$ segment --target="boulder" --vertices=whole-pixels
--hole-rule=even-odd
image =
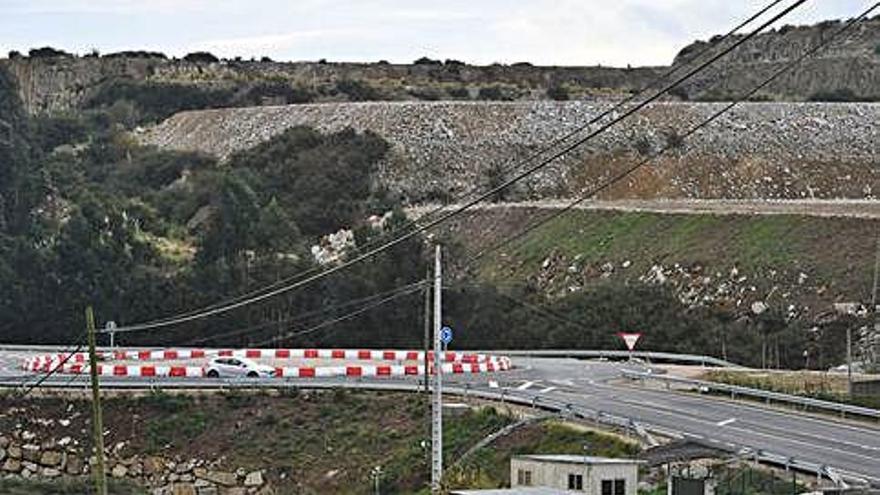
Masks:
[[[20,460],[13,458],[9,458],[3,463],[2,470],[11,473],[18,473],[21,469],[21,464]]]
[[[22,451],[20,447],[13,445],[8,448],[7,453],[10,458],[15,459],[21,459],[22,457]]]
[[[245,487],[258,487],[264,485],[264,480],[263,476],[262,471],[253,471],[255,472],[248,473],[245,478],[244,483]]]
[[[238,481],[237,476],[233,473],[221,471],[208,471],[201,478],[218,485],[229,487],[236,486]]]
[[[63,458],[61,452],[52,450],[42,452],[39,463],[44,466],[53,467],[61,466]]]
[[[49,478],[53,478],[57,477],[61,475],[61,471],[55,468],[48,467],[44,467],[41,472],[41,476]]]
[[[83,470],[83,463],[81,458],[74,456],[68,456],[65,470],[68,474],[73,475],[78,475],[82,474]]]
[[[198,495],[196,489],[192,483],[174,483],[171,488],[171,495]]]
[[[164,460],[162,458],[154,456],[149,456],[144,459],[143,464],[143,471],[145,475],[152,475],[161,473],[164,470],[165,464]]]
[[[21,450],[22,454],[21,456],[24,460],[32,462],[38,462],[40,459],[40,448],[38,445],[30,444],[23,445]]]
[[[111,471],[111,476],[115,478],[124,478],[128,473],[128,469],[125,465],[121,464],[116,464]]]

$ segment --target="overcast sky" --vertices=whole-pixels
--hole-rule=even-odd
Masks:
[[[705,39],[732,27],[771,0],[287,0],[0,0],[0,53],[47,45],[83,54],[95,48],[104,53],[128,49],[156,50],[178,57],[192,51],[207,50],[224,57],[271,57],[276,60],[387,61],[407,63],[423,55],[441,59],[452,58],[475,64],[527,62],[545,65],[667,65],[682,46],[696,39]],[[813,23],[827,19],[853,17],[874,0],[810,0],[784,22],[795,24]]]

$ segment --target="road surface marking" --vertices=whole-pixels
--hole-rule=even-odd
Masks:
[[[528,381],[515,388],[518,390],[526,390],[536,383],[532,381]]]
[[[548,393],[557,389],[557,387],[551,386],[538,391],[540,392],[538,393],[544,394]]]
[[[497,381],[491,380],[489,382],[489,387],[492,388],[499,388],[499,384]]]
[[[718,426],[726,426],[738,420],[735,418],[729,418],[731,419],[724,420],[717,423]]]

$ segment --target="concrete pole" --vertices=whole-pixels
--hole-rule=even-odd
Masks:
[[[852,330],[849,325],[847,328],[847,392],[848,396],[852,395],[853,382],[852,373],[852,368],[853,364],[852,359]]]
[[[92,307],[88,306],[85,311],[88,334],[89,362],[92,396],[93,431],[94,441],[94,450],[96,461],[94,468],[94,480],[97,495],[107,495],[107,481],[104,455],[103,424],[97,366],[97,360],[95,340],[95,322]]]
[[[426,284],[425,289],[424,312],[424,391],[427,396],[429,393],[429,365],[428,356],[430,351],[431,339],[431,287],[430,283],[431,273],[429,266],[426,271]]]
[[[431,487],[432,493],[440,493],[442,489],[443,459],[443,453],[442,438],[443,434],[442,419],[442,357],[440,336],[442,323],[442,301],[441,246],[437,245],[435,249],[434,293],[434,359],[433,363],[434,373],[434,400],[432,406],[432,470]]]

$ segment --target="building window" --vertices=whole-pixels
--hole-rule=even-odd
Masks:
[[[583,476],[579,474],[569,474],[568,479],[568,490],[583,490]]]
[[[528,470],[518,469],[517,472],[517,485],[524,486],[532,486],[532,472]]]
[[[615,479],[613,480],[602,480],[601,485],[601,495],[625,495],[626,491],[626,479]]]

